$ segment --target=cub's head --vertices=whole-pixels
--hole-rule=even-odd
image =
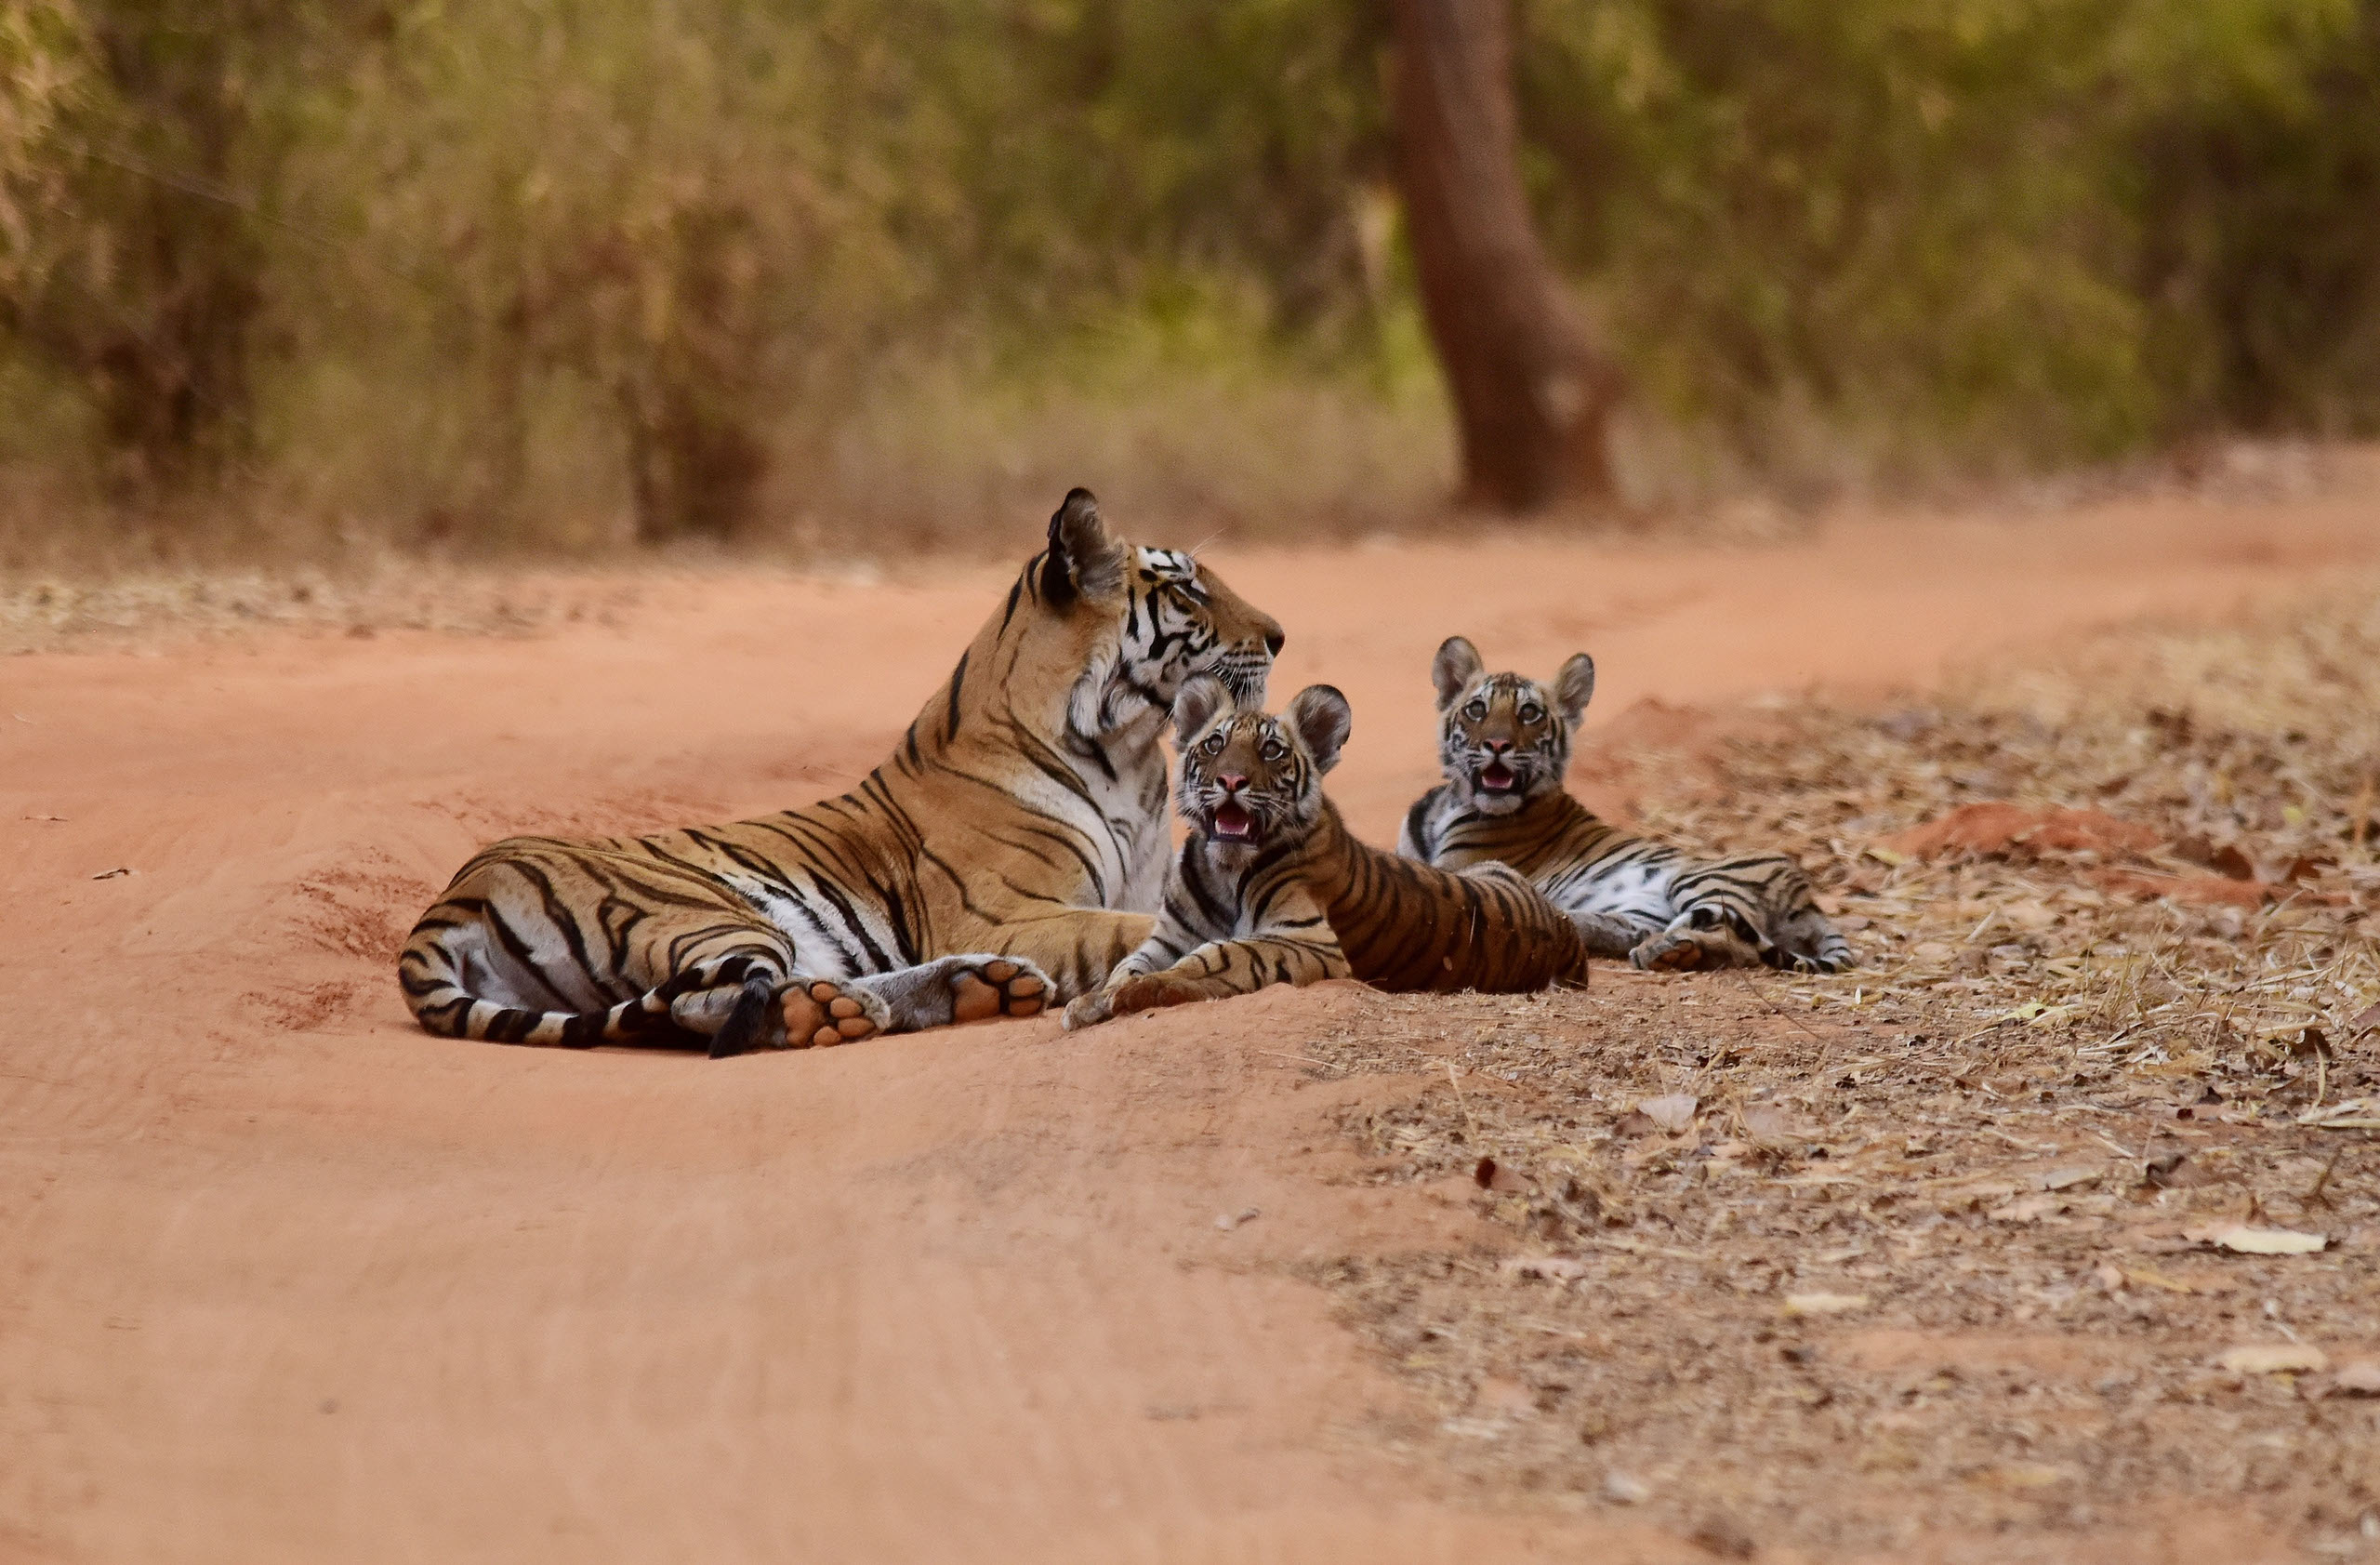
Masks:
[[[1184,682],[1201,674],[1218,679],[1238,702],[1262,703],[1272,661],[1286,639],[1278,622],[1241,599],[1207,566],[1187,552],[1133,546],[1109,533],[1091,493],[1077,487],[1051,517],[1046,549],[1028,564],[1008,608],[1013,618],[1020,595],[1028,593],[1044,616],[1066,626],[1076,640],[1071,650],[1080,672],[1069,698],[1069,718],[1076,732],[1088,736],[1113,732],[1144,713],[1170,709]]]
[[[1593,660],[1582,652],[1566,660],[1551,690],[1515,673],[1487,674],[1474,644],[1458,635],[1443,643],[1432,669],[1441,720],[1441,763],[1446,776],[1464,806],[1488,815],[1510,815],[1537,794],[1560,789],[1569,759],[1573,731],[1594,689]]]
[[[1175,702],[1174,718],[1180,756],[1176,807],[1194,831],[1225,854],[1294,841],[1312,827],[1321,809],[1321,776],[1335,765],[1351,728],[1351,711],[1343,696],[1333,686],[1318,684],[1302,689],[1278,717],[1236,703],[1220,680],[1202,676],[1186,683]]]

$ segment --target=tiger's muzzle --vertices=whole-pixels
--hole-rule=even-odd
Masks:
[[[1493,745],[1469,749],[1463,759],[1463,773],[1474,805],[1487,814],[1503,814],[1516,809],[1539,789],[1546,769],[1540,756]]]
[[[1211,780],[1200,789],[1190,816],[1204,838],[1218,845],[1252,848],[1262,845],[1277,827],[1280,811],[1237,777]]]

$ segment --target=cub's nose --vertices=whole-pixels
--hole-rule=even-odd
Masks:
[[[1501,757],[1513,748],[1513,741],[1506,739],[1490,739],[1486,742],[1486,748],[1492,756]]]
[[[1241,775],[1222,775],[1217,777],[1218,784],[1228,793],[1236,793],[1247,786],[1248,778]]]
[[[1284,633],[1276,624],[1265,633],[1263,640],[1270,655],[1277,657],[1285,643],[1286,638]]]

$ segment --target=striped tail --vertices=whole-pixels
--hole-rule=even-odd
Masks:
[[[668,982],[602,1012],[537,1011],[483,1000],[465,989],[443,946],[433,940],[411,943],[399,960],[400,982],[416,1019],[426,1030],[442,1037],[537,1046],[588,1048],[603,1042],[694,1045],[704,1041],[703,1035],[673,1016],[672,1003],[684,995],[734,986],[739,991],[721,1027],[707,1040],[712,1058],[745,1053],[760,1041],[783,980],[764,960],[740,955],[700,964],[672,976]]]

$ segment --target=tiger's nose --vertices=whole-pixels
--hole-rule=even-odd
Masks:
[[[1276,624],[1265,633],[1263,640],[1270,655],[1277,657],[1285,643],[1285,634]]]
[[[1246,787],[1249,779],[1245,776],[1237,775],[1222,775],[1217,777],[1217,781],[1226,793],[1236,793]]]
[[[1508,739],[1490,739],[1486,742],[1486,748],[1492,756],[1501,757],[1513,748],[1513,742]]]

